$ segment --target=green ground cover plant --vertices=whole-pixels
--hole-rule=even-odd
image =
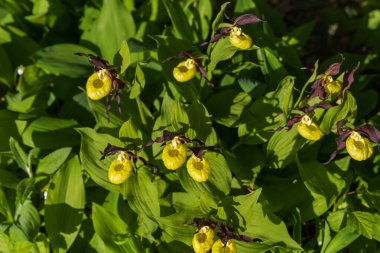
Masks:
[[[232,252],[378,252],[380,248],[380,155],[378,145],[380,141],[379,85],[380,71],[380,3],[374,0],[286,1],[266,0],[145,0],[0,0],[0,252],[160,252]]]

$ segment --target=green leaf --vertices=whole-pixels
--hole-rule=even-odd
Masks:
[[[53,252],[66,252],[71,246],[78,234],[82,221],[85,202],[85,192],[81,168],[78,157],[76,156],[64,164],[54,176],[48,190],[45,205],[45,218],[46,230],[51,242]]]
[[[317,20],[313,20],[298,27],[286,35],[283,36],[282,39],[284,41],[290,46],[293,46],[298,48],[296,49],[301,49],[306,43],[310,37],[311,34],[314,29]]]
[[[39,231],[40,227],[40,223],[41,223],[39,214],[37,209],[35,208],[30,200],[26,200],[22,205],[18,206],[18,207],[15,214],[15,223],[14,223],[23,233],[28,240],[32,241],[36,236]]]
[[[160,217],[160,208],[158,200],[158,194],[156,186],[152,182],[148,172],[141,168],[137,170],[137,174],[133,174],[126,182],[123,186],[123,195],[125,195],[131,208],[138,214],[142,214],[154,220],[155,218]]]
[[[72,148],[70,147],[66,147],[59,149],[52,152],[47,155],[39,161],[38,166],[36,172],[37,175],[45,174],[50,175],[54,174],[58,169],[66,160],[71,152]]]
[[[340,195],[341,191],[345,188],[346,184],[344,180],[338,178],[323,165],[316,161],[312,161],[302,162],[297,159],[297,163],[299,172],[302,179],[306,187],[310,192],[314,199],[313,204],[313,208],[316,215],[321,215],[327,211],[334,203],[337,197]]]
[[[9,143],[10,137],[16,138],[18,141],[19,139],[18,123],[18,114],[7,110],[0,110],[0,123],[1,127],[0,136],[0,151],[6,151],[10,150]]]
[[[264,206],[260,203],[257,202],[261,192],[261,188],[251,193],[245,195],[241,195],[236,197],[232,197],[233,201],[229,200],[223,204],[226,215],[227,218],[231,218],[236,225],[239,224],[239,229],[240,233],[251,237],[261,239],[263,243],[268,245],[279,244],[285,245],[288,249],[300,250],[302,249],[290,236],[283,221],[275,215],[272,212],[269,207]]]
[[[199,197],[206,195],[212,199],[216,200],[221,199],[227,195],[230,191],[231,187],[232,176],[226,161],[223,155],[212,152],[207,152],[204,156],[208,159],[211,169],[211,174],[208,180],[200,183],[191,178],[186,169],[183,165],[178,171],[179,178],[182,186],[187,192]],[[210,206],[214,206],[212,202],[210,202]]]
[[[272,87],[275,85],[287,75],[287,72],[280,61],[278,56],[275,55],[273,51],[270,48],[266,47],[265,48],[261,48],[257,50],[257,55],[262,73],[266,78]]]
[[[40,117],[32,122],[26,129],[23,134],[22,137],[24,144],[31,147],[38,147],[44,149],[53,149],[70,146],[74,146],[79,144],[78,137],[74,129],[75,126],[77,126],[77,122],[73,120],[55,118],[45,117]]]
[[[189,118],[186,111],[184,107],[181,103],[177,101],[176,104],[175,108],[173,108],[172,117],[172,125],[175,131],[180,133],[184,133],[188,130],[189,126]]]
[[[13,252],[12,245],[8,236],[2,231],[0,231],[0,252],[8,253],[12,253]]]
[[[226,8],[230,3],[231,2],[226,2],[221,5],[220,10],[217,14],[212,24],[212,36],[216,35],[214,34],[220,29],[218,28],[220,23],[223,22],[224,17],[224,13]]]
[[[249,243],[242,241],[234,241],[236,246],[237,252],[242,253],[261,253],[270,252],[271,249],[274,249],[278,247],[278,246],[263,243],[259,243],[249,242]]]
[[[292,106],[292,102],[293,98],[292,94],[294,85],[295,78],[291,76],[287,76],[280,82],[276,91],[276,96],[278,99],[279,104],[278,104],[284,115],[287,119],[289,110]]]
[[[294,159],[297,152],[300,148],[305,142],[305,139],[298,134],[297,128],[294,125],[291,130],[283,129],[280,131],[276,131],[270,139],[267,146],[267,156],[268,166],[272,168],[282,168],[291,163]]]
[[[0,213],[4,215],[5,218],[6,216],[7,221],[12,222],[13,222],[13,218],[11,210],[8,204],[8,202],[5,194],[0,185]]]
[[[190,41],[195,42],[198,40],[193,36],[192,29],[189,24],[185,14],[182,7],[178,1],[167,0],[163,0],[163,3],[170,18],[175,32],[175,35],[181,39],[187,40]]]
[[[78,45],[70,44],[57,44],[52,46],[47,47],[35,53],[34,57],[36,61],[36,65],[48,73],[55,75],[62,75],[70,77],[75,78],[86,76],[89,74],[91,68],[86,57],[82,57],[73,54],[79,52],[86,53],[95,54],[88,49]]]
[[[103,58],[109,61],[111,61],[116,53],[120,48],[123,42],[134,36],[136,32],[135,23],[130,12],[120,0],[108,0],[103,2],[100,12],[97,16],[91,27],[83,33],[81,39],[87,42],[90,42],[98,47]]]
[[[0,60],[1,58],[0,65],[0,84],[4,84],[9,87],[11,87],[12,82],[13,78],[12,68],[11,63],[8,56],[6,52],[0,44]]]
[[[132,83],[132,87],[130,93],[130,98],[133,99],[139,96],[144,88],[145,86],[145,79],[144,74],[140,65],[141,64],[137,64],[136,69],[135,78]]]
[[[345,227],[337,233],[333,239],[330,242],[327,247],[325,251],[321,252],[324,253],[334,253],[338,252],[346,247],[354,241],[360,236],[356,233],[351,231],[348,227]]]
[[[191,241],[196,230],[195,226],[190,226],[191,221],[192,217],[189,217],[188,213],[184,211],[180,212],[177,212],[171,215],[164,217],[159,217],[158,222],[160,227],[169,238],[166,238],[166,241],[170,242],[175,241],[180,241],[184,243],[189,246],[191,245]]]
[[[174,131],[174,128],[171,126],[172,122],[172,109],[176,107],[176,101],[171,98],[168,93],[165,93],[161,105],[160,115],[157,118],[154,124],[153,129],[152,138],[154,139],[159,136],[162,136],[163,131],[165,130],[170,131]],[[156,153],[157,152],[153,151],[155,155]]]
[[[24,204],[24,202],[28,201],[33,192],[34,188],[34,178],[26,178],[19,181],[18,185],[17,183],[16,194],[16,205],[20,205]]]
[[[350,112],[350,116],[348,118],[349,122],[353,123],[355,119],[356,115],[357,109],[356,101],[352,94],[348,91],[347,90],[344,94],[343,99],[343,103],[338,106],[334,106],[334,107],[328,109],[320,125],[321,129],[324,133],[336,132],[337,131],[336,126],[339,121],[346,118]]]
[[[347,214],[345,210],[339,210],[330,213],[327,218],[328,223],[330,227],[334,232],[338,232],[342,227],[346,220],[346,214]]]
[[[17,185],[19,181],[19,179],[12,173],[7,170],[3,169],[0,169],[0,186],[2,186],[13,189],[16,189]]]
[[[215,69],[218,63],[222,61],[229,60],[238,50],[238,48],[232,45],[229,41],[229,36],[222,38],[216,42],[212,49],[210,56],[210,61],[207,67],[207,70],[209,73]]]
[[[120,67],[120,74],[123,74],[129,66],[131,62],[131,58],[130,51],[127,41],[123,41],[120,49],[116,54],[113,61],[115,65],[119,65]]]
[[[132,147],[136,150],[143,145],[143,135],[141,131],[137,126],[132,119],[131,117],[128,121],[124,122],[119,131],[119,136],[120,140],[124,142],[128,145],[128,144],[133,146]]]
[[[29,177],[33,177],[33,173],[31,169],[31,164],[28,162],[28,158],[26,154],[17,141],[11,137],[9,140],[9,145],[12,152],[18,165],[27,173]]]
[[[188,114],[190,127],[186,134],[189,138],[198,138],[205,141],[207,137],[211,134],[212,130],[212,126],[211,117],[208,112],[204,105],[199,101],[198,100],[194,100],[189,109]]]
[[[373,239],[373,228],[375,224],[375,218],[372,213],[359,211],[356,211],[348,213],[347,223],[347,227],[350,227],[352,231],[356,231],[359,234],[369,239]]]
[[[207,106],[210,113],[217,122],[228,127],[234,126],[238,121],[242,115],[244,109],[252,100],[251,96],[244,92],[240,92],[230,89],[226,89],[212,96],[208,101]]]
[[[247,222],[247,230],[243,232],[246,234],[246,235],[261,239],[264,243],[269,244],[274,244],[283,243],[287,248],[295,250],[302,250],[299,244],[294,241],[289,234],[286,227],[285,223],[281,219],[271,212],[269,208],[262,206],[261,203],[257,203],[251,211],[252,213],[252,217],[251,221]]]
[[[130,229],[126,223],[118,216],[108,211],[100,205],[93,203],[92,206],[92,217],[94,228],[96,233],[104,242],[107,249],[111,252],[127,252],[125,253],[134,252],[139,253],[143,251],[135,236],[131,233]]]
[[[107,145],[109,143],[113,145],[123,147],[123,143],[118,139],[106,134],[99,134],[94,130],[90,128],[79,128],[75,129],[80,133],[81,137],[80,155],[80,159],[84,170],[88,173],[93,181],[102,187],[110,191],[116,192],[120,192],[121,188],[120,185],[116,185],[109,182],[108,177],[108,167],[111,162],[114,158],[108,157],[100,162],[101,155],[99,151],[103,151]]]

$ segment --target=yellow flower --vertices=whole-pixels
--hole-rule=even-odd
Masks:
[[[306,139],[315,141],[320,139],[323,135],[322,131],[319,128],[315,123],[313,123],[310,117],[306,115],[305,114],[302,118],[300,123],[297,128],[299,134]]]
[[[88,79],[86,85],[86,92],[88,97],[93,100],[98,100],[106,96],[110,93],[112,85],[112,80],[110,76],[109,75],[107,70],[104,69],[99,71],[92,74]]]
[[[342,83],[336,79],[335,82],[331,76],[328,76],[324,78],[324,83],[325,83],[324,87],[325,91],[329,94],[332,94],[340,92],[342,88]]]
[[[366,160],[367,159],[372,155],[373,151],[370,141],[365,137],[363,137],[357,132],[353,131],[347,139],[346,142],[346,147],[347,151],[352,158],[358,161]]]
[[[252,40],[250,36],[242,32],[241,28],[237,27],[232,27],[230,34],[230,43],[234,46],[240,49],[244,49],[242,50],[249,49],[252,45]]]
[[[126,181],[132,173],[133,168],[131,160],[128,157],[125,152],[120,152],[117,158],[118,159],[113,160],[110,165],[108,171],[108,177],[110,182],[114,184],[120,184]]]
[[[175,170],[182,166],[186,160],[186,150],[185,146],[181,143],[177,136],[175,137],[170,144],[166,145],[162,153],[162,159],[166,168],[170,170]]]
[[[236,247],[233,241],[232,240],[228,240],[226,244],[226,246],[225,247],[223,243],[220,239],[214,243],[212,247],[212,253],[235,253],[237,252]]]
[[[192,59],[188,59],[185,61],[183,61],[178,64],[173,70],[173,75],[175,79],[179,82],[185,82],[190,80],[194,77],[196,72],[196,68],[195,61]]]
[[[189,174],[194,180],[198,182],[202,182],[206,181],[209,177],[211,172],[211,168],[207,158],[203,157],[204,158],[200,159],[193,154],[191,158],[188,159],[187,164],[187,170]]]
[[[192,244],[195,253],[204,253],[208,252],[211,248],[213,244],[214,235],[214,231],[208,226],[203,226],[193,237]]]

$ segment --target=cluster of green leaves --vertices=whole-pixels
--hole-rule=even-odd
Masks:
[[[191,240],[196,228],[189,225],[193,218],[209,218],[235,228],[239,233],[255,238],[253,242],[236,242],[238,252],[337,252],[347,247],[354,252],[377,252],[380,247],[380,187],[379,180],[380,154],[376,148],[372,157],[364,162],[356,162],[344,153],[327,166],[322,164],[336,148],[334,141],[337,122],[351,112],[351,124],[369,121],[379,128],[378,95],[371,87],[378,76],[380,48],[369,36],[380,36],[380,16],[377,1],[368,1],[368,5],[323,13],[327,19],[310,21],[291,30],[273,7],[263,0],[237,0],[230,4],[236,16],[251,12],[266,22],[242,27],[244,32],[251,36],[255,45],[254,49],[241,51],[231,45],[227,37],[204,48],[197,47],[217,32],[223,22],[223,13],[229,4],[216,0],[151,0],[147,1],[117,0],[0,0],[0,252],[146,252],[192,252]],[[197,183],[188,174],[184,166],[173,172],[165,169],[161,160],[162,145],[156,144],[139,154],[160,169],[158,175],[154,175],[143,165],[137,162],[137,171],[122,185],[110,184],[106,171],[114,156],[100,161],[100,152],[110,143],[136,152],[149,140],[162,135],[165,130],[178,132],[223,148],[223,154],[205,153],[213,170],[207,182]],[[308,142],[299,135],[296,129],[276,131],[279,127],[284,126],[315,79],[330,63],[339,61],[342,52],[346,59],[342,69],[352,69],[359,60],[362,64],[350,92],[346,92],[342,104],[315,113],[321,128],[326,134],[320,142]],[[86,98],[85,83],[92,70],[85,58],[74,55],[77,51],[101,56],[114,65],[127,87],[121,94],[121,115],[113,103],[108,122],[105,101],[93,101]],[[330,19],[331,30],[339,24],[348,31],[354,27],[360,28],[351,45],[314,68],[314,73],[300,70],[306,60],[302,55],[312,39],[313,31]],[[211,90],[199,74],[189,82],[177,83],[171,73],[178,61],[162,63],[165,59],[187,50],[195,51],[196,56],[200,55],[208,77],[216,85]],[[365,46],[366,55],[353,50]],[[361,12],[359,17],[352,14],[354,9]]]

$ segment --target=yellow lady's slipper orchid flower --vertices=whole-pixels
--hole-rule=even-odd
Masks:
[[[133,168],[131,160],[128,157],[125,152],[120,152],[117,158],[118,159],[113,160],[110,165],[108,171],[108,177],[110,182],[114,184],[120,184],[126,181],[132,173]]]
[[[324,78],[324,87],[325,91],[329,94],[333,94],[338,93],[341,91],[342,87],[343,86],[341,82],[337,80],[332,80],[334,79],[330,76],[328,76]]]
[[[346,142],[346,147],[347,151],[352,158],[358,161],[366,160],[367,159],[372,155],[373,151],[373,149],[369,140],[365,137],[361,136],[358,132],[354,131],[353,131],[347,139]]]
[[[202,182],[206,181],[209,177],[211,173],[211,168],[207,158],[203,157],[202,159],[199,158],[193,154],[188,160],[187,163],[187,170],[189,174],[194,180],[198,182]]]
[[[89,98],[93,100],[99,100],[104,97],[108,95],[111,91],[112,85],[112,80],[108,73],[108,71],[104,69],[101,70],[92,74],[88,79],[86,85],[86,93]]]
[[[220,239],[214,243],[212,247],[212,253],[235,253],[237,252],[236,247],[233,241],[232,240],[228,240],[226,245],[224,246],[223,242]]]
[[[162,153],[162,159],[166,168],[170,170],[176,170],[184,164],[186,160],[186,150],[185,146],[181,143],[177,136],[175,137],[170,144],[166,145]]]
[[[241,28],[237,27],[232,27],[231,31],[230,32],[230,43],[234,46],[240,49],[244,49],[242,50],[249,49],[252,45],[252,40],[250,36],[242,32]]]
[[[208,226],[203,226],[193,237],[192,244],[195,253],[205,253],[209,251],[212,247],[214,238],[214,231]]]
[[[188,59],[185,61],[183,61],[178,64],[173,70],[173,75],[175,79],[179,82],[185,82],[190,80],[195,77],[196,71],[196,65],[194,60],[192,59]]]
[[[299,134],[306,139],[316,141],[320,139],[323,135],[322,131],[319,128],[315,123],[313,123],[310,117],[306,115],[304,115],[301,120],[297,128]]]

